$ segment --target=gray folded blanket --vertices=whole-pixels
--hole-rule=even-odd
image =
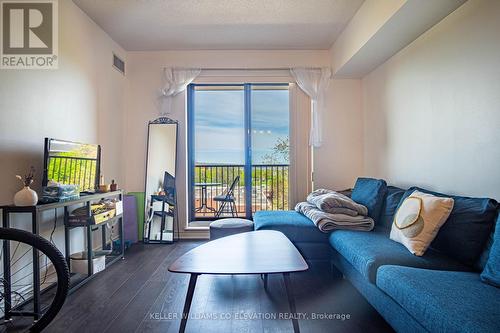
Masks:
[[[364,231],[371,231],[374,226],[374,221],[369,217],[359,215],[355,216],[344,214],[336,214],[328,213],[318,209],[316,205],[306,202],[301,202],[296,205],[295,210],[309,218],[317,226],[319,230],[326,233],[334,230],[341,229]]]
[[[333,214],[344,214],[352,216],[362,215],[365,216],[369,213],[366,207],[362,205],[357,203],[350,198],[340,193],[331,190],[323,189],[318,189],[310,193],[307,197],[307,202],[314,205],[319,209],[325,212]]]

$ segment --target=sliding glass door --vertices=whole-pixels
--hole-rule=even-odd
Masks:
[[[210,220],[220,217],[236,216],[250,218],[255,211],[264,210],[288,209],[289,175],[289,97],[288,84],[198,84],[193,84],[188,87],[188,155],[189,193],[190,221],[203,220]]]
[[[265,210],[288,210],[289,188],[289,127],[290,123],[289,110],[289,94],[288,85],[251,85],[251,141],[252,163],[252,211]]]
[[[191,221],[196,220],[212,219],[216,216],[221,204],[213,199],[217,196],[224,195],[228,187],[236,183],[233,189],[234,205],[238,214],[245,215],[245,174],[244,170],[246,156],[245,113],[245,94],[243,85],[192,85],[188,88],[189,132],[189,138],[188,142],[190,161],[189,165],[190,181],[190,199]]]

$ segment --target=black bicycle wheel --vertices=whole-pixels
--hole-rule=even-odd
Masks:
[[[11,311],[19,305],[12,304],[12,295],[15,293],[25,304],[29,301],[15,290],[20,284],[15,285],[12,268],[16,265],[21,266],[20,261],[26,259],[25,254],[31,252],[35,249],[39,251],[39,258],[47,263],[44,267],[45,273],[40,276],[44,283],[47,279],[47,275],[52,275],[52,279],[50,289],[55,289],[55,293],[49,300],[47,304],[39,315],[38,320],[28,329],[33,332],[40,332],[53,320],[63,305],[69,290],[69,270],[65,258],[57,248],[44,238],[22,230],[7,228],[0,228],[0,239],[1,243],[0,252],[0,261],[5,263],[6,258],[11,266],[4,264],[3,267],[0,283],[4,285],[0,289],[0,297],[4,306],[4,311],[8,307]],[[24,291],[28,283],[20,286]],[[11,258],[11,249],[14,254]],[[13,256],[15,261],[15,263],[12,262]],[[7,318],[5,311],[3,315]],[[17,250],[22,247],[22,251]],[[50,269],[52,273],[47,273]],[[23,254],[16,255],[18,252]],[[9,258],[5,257],[8,253]]]

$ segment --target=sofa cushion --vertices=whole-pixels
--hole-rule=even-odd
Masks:
[[[481,274],[481,280],[496,287],[500,287],[500,215],[497,219],[497,221],[493,238],[493,243],[489,252],[489,253],[485,268]]]
[[[422,256],[418,257],[412,254],[402,245],[389,239],[385,230],[378,228],[373,231],[369,232],[338,230],[331,233],[329,241],[333,248],[343,256],[358,271],[370,282],[375,283],[376,276],[378,267],[385,265],[397,265],[426,268],[430,268],[448,270],[471,270],[471,268],[435,251],[429,250]]]
[[[385,196],[378,224],[380,226],[387,229],[388,233],[390,231],[397,208],[406,190],[397,187],[391,186],[387,186],[386,196]]]
[[[443,226],[434,240],[431,244],[431,248],[442,252],[468,265],[473,265],[481,253],[494,226],[498,204],[495,200],[486,198],[474,198],[448,195],[427,190],[416,187],[412,187],[404,193],[403,200],[416,190],[438,196],[446,197],[450,197],[454,199],[454,207],[447,221]]]
[[[254,222],[255,230],[276,230],[281,232],[287,236],[292,242],[321,242],[328,243],[328,234],[321,232],[310,219],[295,211],[259,211],[254,214]]]
[[[351,198],[358,203],[363,205],[367,207],[368,211],[368,215],[377,223],[379,219],[383,203],[387,188],[387,184],[384,180],[368,178],[358,178],[352,193]]]
[[[394,266],[381,266],[378,271],[376,285],[398,303],[424,326],[429,332],[498,332],[500,325],[500,289],[481,283],[478,273],[441,271]]]

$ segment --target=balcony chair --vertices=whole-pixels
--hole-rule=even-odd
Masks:
[[[218,195],[213,198],[214,201],[220,203],[219,207],[215,214],[215,217],[218,218],[220,217],[227,205],[229,205],[230,212],[232,217],[238,217],[237,210],[235,203],[234,190],[240,179],[240,176],[236,176],[228,190],[227,188],[226,194],[222,193],[221,195]]]

